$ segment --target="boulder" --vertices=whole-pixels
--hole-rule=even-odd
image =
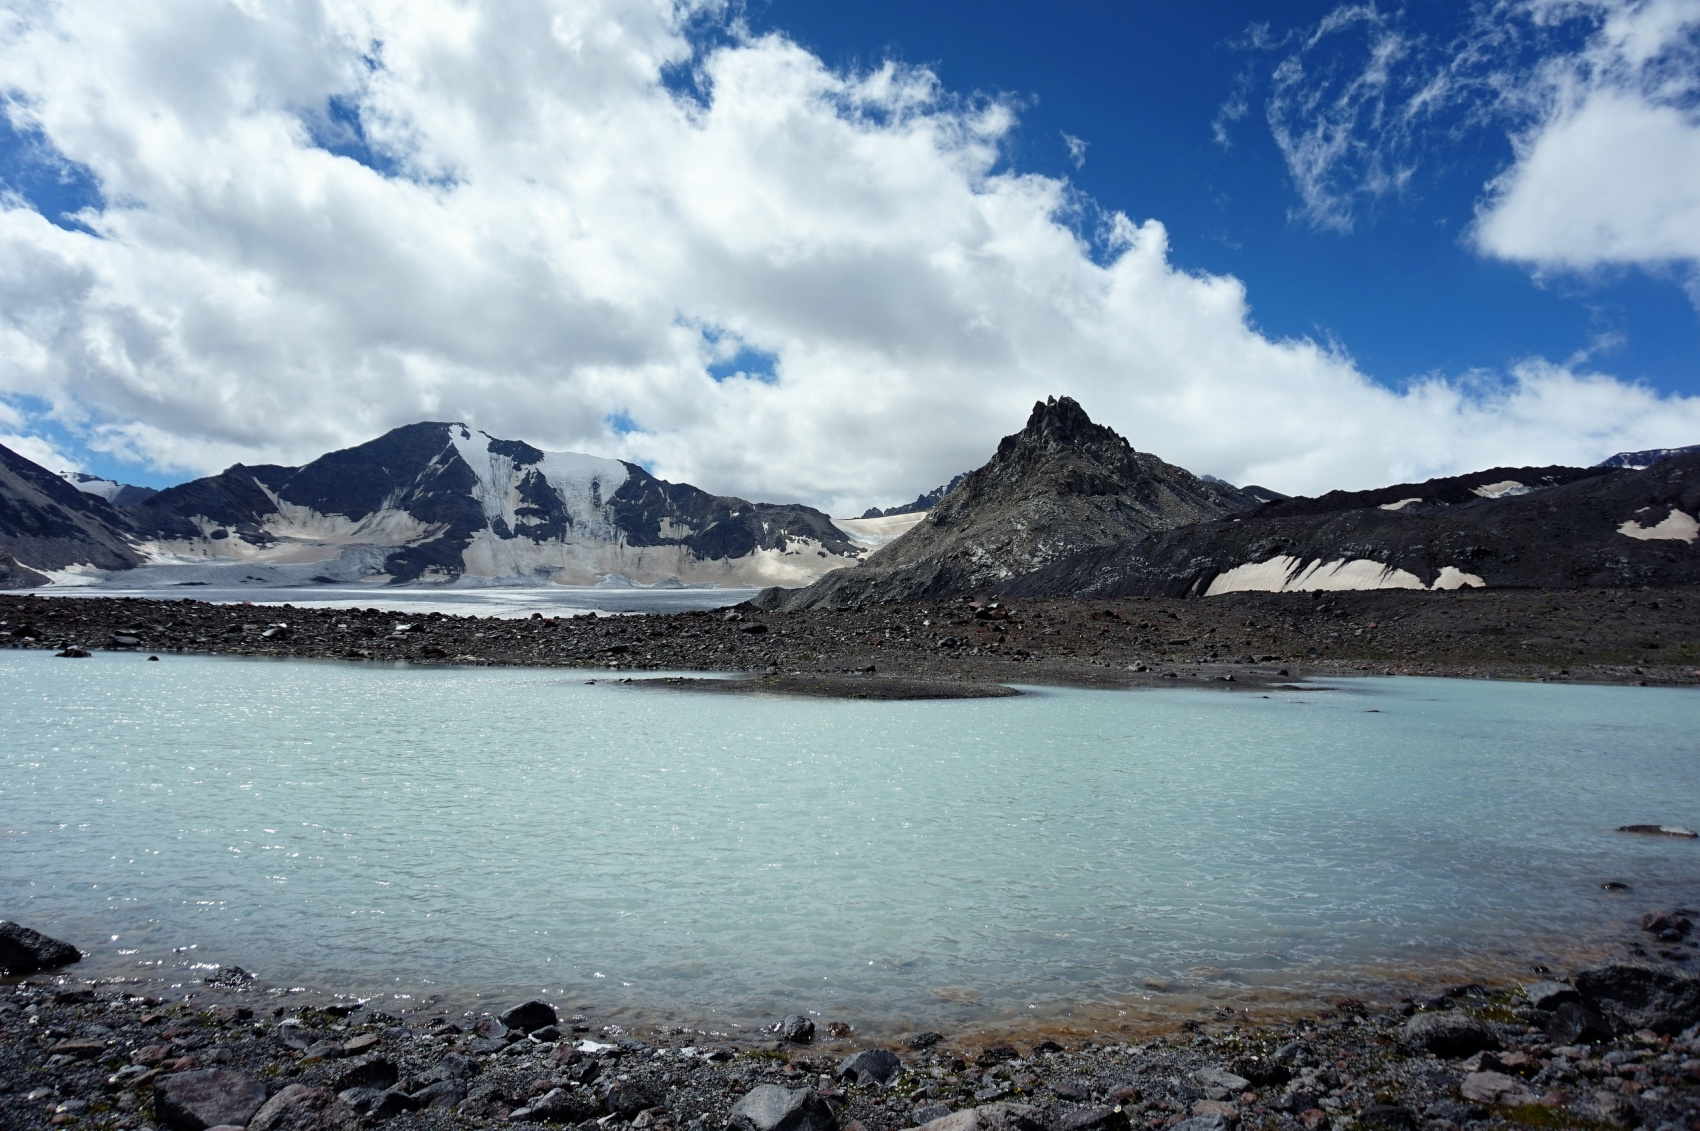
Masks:
[[[419,1102],[398,1088],[383,1089],[362,1087],[353,1087],[339,1093],[339,1098],[359,1114],[374,1122],[383,1121],[418,1108]]]
[[[825,1099],[811,1089],[788,1090],[774,1084],[763,1084],[754,1088],[737,1102],[732,1109],[729,1125],[734,1131],[836,1131],[836,1117]]]
[[[515,1006],[502,1013],[498,1019],[507,1028],[527,1033],[558,1023],[558,1014],[554,1008],[541,1000],[531,1000]]]
[[[467,1085],[459,1079],[446,1079],[437,1081],[412,1093],[411,1097],[420,1108],[443,1109],[452,1109],[459,1105],[467,1098]]]
[[[569,1091],[558,1086],[530,1103],[531,1119],[557,1123],[582,1123],[599,1118],[602,1113],[586,1093]]]
[[[1499,1072],[1486,1071],[1466,1075],[1460,1085],[1460,1094],[1466,1099],[1482,1103],[1506,1106],[1519,1106],[1537,1102],[1539,1097],[1520,1080]]]
[[[398,1069],[394,1062],[382,1056],[372,1055],[352,1060],[337,1072],[332,1086],[338,1093],[353,1088],[367,1088],[382,1091],[394,1086],[398,1078]]]
[[[1574,987],[1561,982],[1549,981],[1540,981],[1523,987],[1524,996],[1534,1008],[1545,1011],[1554,1011],[1561,1003],[1579,1001],[1581,996]]]
[[[815,1033],[814,1022],[805,1016],[793,1014],[784,1018],[779,1027],[778,1031],[782,1039],[791,1043],[806,1044],[813,1040]]]
[[[1436,1013],[1424,1013],[1411,1018],[1399,1035],[1401,1043],[1415,1052],[1432,1052],[1441,1057],[1462,1057],[1483,1049],[1497,1049],[1501,1045],[1493,1031],[1484,1023],[1461,1012],[1448,1011]]]
[[[1194,1073],[1194,1078],[1207,1097],[1213,1100],[1222,1100],[1231,1095],[1242,1093],[1250,1087],[1249,1079],[1216,1067],[1209,1067]]]
[[[1291,1077],[1291,1071],[1272,1057],[1263,1057],[1252,1055],[1237,1057],[1228,1066],[1228,1071],[1247,1080],[1251,1085],[1261,1088],[1275,1087],[1286,1083]]]
[[[78,962],[83,955],[76,947],[10,921],[0,921],[0,972],[17,978],[43,970]]]
[[[257,1079],[243,1072],[224,1069],[208,1069],[164,1075],[156,1081],[153,1097],[156,1121],[171,1131],[201,1131],[224,1124],[247,1124],[265,1101],[265,1089]]]
[[[1610,1026],[1600,1015],[1577,1001],[1567,1001],[1558,1005],[1544,1027],[1548,1040],[1557,1045],[1575,1045],[1610,1039],[1612,1035]]]
[[[645,1109],[660,1105],[663,1097],[655,1091],[652,1086],[640,1080],[627,1080],[613,1079],[605,1082],[602,1097],[607,1113],[629,1120]]]
[[[1578,972],[1572,981],[1584,1002],[1593,1009],[1619,1034],[1644,1030],[1673,1035],[1700,1021],[1700,976],[1648,962],[1621,961]]]
[[[865,1085],[876,1084],[885,1085],[902,1069],[902,1061],[891,1052],[879,1049],[869,1049],[860,1051],[844,1059],[836,1070],[839,1077],[850,1076],[858,1084]]]
[[[1692,921],[1681,913],[1669,910],[1658,910],[1644,915],[1641,924],[1643,930],[1665,937],[1667,936],[1674,940],[1687,934],[1692,928]]]
[[[248,1131],[360,1131],[360,1115],[334,1093],[326,1089],[293,1084],[284,1088],[264,1104],[247,1124]]]
[[[919,1126],[944,1118],[951,1114],[951,1109],[948,1104],[940,1103],[935,1103],[918,1108],[914,1113],[914,1123]]]
[[[1039,1109],[1028,1105],[1009,1103],[1001,1103],[956,1112],[923,1125],[929,1131],[1045,1131],[1044,1115]]]

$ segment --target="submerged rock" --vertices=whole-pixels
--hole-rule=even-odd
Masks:
[[[814,1022],[805,1016],[794,1014],[783,1019],[778,1030],[782,1040],[793,1043],[804,1044],[812,1042],[815,1034]]]
[[[80,961],[83,953],[76,947],[11,921],[0,921],[0,971],[15,977]]]
[[[511,1008],[501,1014],[498,1020],[507,1028],[527,1033],[558,1023],[558,1014],[554,1008],[541,1000],[531,1000]]]

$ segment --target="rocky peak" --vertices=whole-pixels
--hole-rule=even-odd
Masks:
[[[1006,457],[1023,447],[1036,448],[1072,447],[1077,448],[1102,447],[1131,454],[1133,450],[1129,442],[1111,429],[1093,422],[1082,407],[1072,397],[1052,397],[1036,403],[1022,432],[1005,437],[999,445],[998,456]]]

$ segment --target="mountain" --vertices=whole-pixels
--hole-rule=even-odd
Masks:
[[[459,423],[434,422],[403,426],[363,445],[327,454],[301,467],[235,465],[222,473],[161,491],[120,509],[9,452],[9,461],[35,469],[18,482],[48,480],[101,522],[112,552],[94,564],[103,569],[129,569],[125,584],[367,582],[601,583],[753,585],[810,582],[826,571],[856,561],[863,552],[821,512],[804,506],[755,503],[657,479],[636,464],[579,454],[545,452],[523,442],[498,439]],[[24,546],[14,556],[39,570],[32,546]],[[23,495],[0,483],[3,502]],[[17,522],[0,514],[0,530],[11,531]]]
[[[948,483],[921,494],[911,503],[884,509],[872,507],[861,515],[861,519],[873,519],[927,511],[934,507],[966,478],[966,472],[952,478]]]
[[[141,563],[142,557],[132,546],[125,516],[101,496],[87,493],[6,447],[0,446],[0,587],[11,588],[47,584],[50,580],[44,572],[87,566],[107,570],[127,569]]]
[[[157,493],[157,489],[120,483],[82,472],[60,471],[60,475],[80,491],[97,496],[116,506],[125,507],[137,505]]]
[[[1079,404],[1065,396],[1036,404],[1022,432],[1005,437],[989,462],[970,474],[905,534],[874,552],[857,569],[832,572],[802,591],[767,590],[756,601],[764,608],[791,609],[919,599],[937,594],[1008,588],[1015,580],[1083,552],[1100,549],[1151,533],[1250,511],[1265,501],[1227,484],[1209,482],[1150,454],[1138,452],[1119,434],[1091,421]]]
[[[1655,449],[1640,451],[1619,453],[1596,465],[1603,468],[1645,469],[1662,460],[1673,456],[1700,453],[1700,444],[1686,447]]]
[[[1238,519],[1212,522],[1142,537],[1072,557],[1019,579],[1003,590],[1010,596],[1214,595],[1227,592],[1333,589],[1503,587],[1579,588],[1684,585],[1700,582],[1700,459],[1700,453],[1663,459],[1647,469],[1506,468],[1356,494],[1386,502],[1344,506],[1345,494],[1271,504]]]

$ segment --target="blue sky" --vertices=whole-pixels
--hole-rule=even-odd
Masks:
[[[0,0],[0,442],[47,463],[156,486],[241,463],[297,463],[420,419],[456,419],[546,448],[621,457],[717,492],[854,512],[904,501],[981,462],[1039,398],[1067,393],[1140,447],[1197,471],[1299,494],[1409,480],[1499,464],[1592,462],[1621,450],[1700,442],[1700,0],[1483,0],[1479,3],[1098,4],[492,0],[421,6],[366,0],[286,0],[256,8],[221,0]]]
[[[1270,69],[1289,52],[1250,48],[1247,30],[1263,25],[1272,39],[1311,28],[1341,5],[1332,2],[1232,3],[993,2],[868,0],[854,5],[798,0],[757,0],[749,10],[753,27],[784,31],[835,65],[867,67],[889,57],[930,67],[954,91],[1011,94],[1022,105],[1020,129],[1009,148],[1010,164],[1067,178],[1102,207],[1161,220],[1169,230],[1177,264],[1232,275],[1248,283],[1256,323],[1271,335],[1327,337],[1340,342],[1376,380],[1395,385],[1432,371],[1500,370],[1532,354],[1561,360],[1586,350],[1618,374],[1684,393],[1700,393],[1700,321],[1676,271],[1619,268],[1541,279],[1524,266],[1488,258],[1469,245],[1464,236],[1490,181],[1512,163],[1511,141],[1501,123],[1476,126],[1455,137],[1467,110],[1458,106],[1433,125],[1409,190],[1363,205],[1349,234],[1307,223],[1292,178],[1264,116]],[[1472,10],[1458,3],[1417,2],[1382,6],[1396,27],[1438,46],[1466,32]],[[1351,70],[1362,61],[1363,39],[1345,35],[1315,54],[1310,65]],[[1219,144],[1213,127],[1240,91],[1247,93],[1247,116],[1226,124],[1227,145]],[[1072,161],[1065,134],[1087,142],[1083,165]]]

